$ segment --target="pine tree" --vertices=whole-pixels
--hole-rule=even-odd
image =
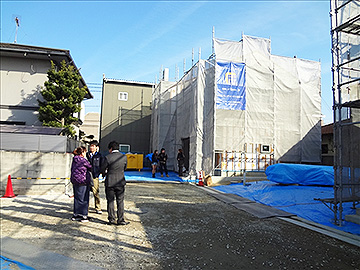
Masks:
[[[74,66],[66,64],[65,59],[61,63],[60,69],[58,72],[55,65],[51,60],[51,67],[47,73],[48,78],[41,90],[41,94],[44,100],[45,101],[38,100],[39,106],[39,120],[43,122],[43,126],[58,127],[63,128],[62,134],[72,137],[75,135],[75,131],[71,125],[79,119],[73,116],[73,114],[78,112],[82,109],[80,103],[84,98],[87,91],[87,87],[79,88],[81,76]]]

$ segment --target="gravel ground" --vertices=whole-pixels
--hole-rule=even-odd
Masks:
[[[260,219],[215,199],[199,188],[191,185],[183,184],[127,183],[125,200],[125,218],[132,223],[126,226],[110,226],[105,224],[107,220],[106,211],[101,215],[95,214],[92,198],[90,206],[91,223],[71,222],[73,199],[64,196],[19,196],[13,199],[1,198],[1,237],[8,236],[66,256],[108,269],[360,269],[360,248],[351,245],[275,218]],[[103,185],[101,188],[102,208],[107,209]]]

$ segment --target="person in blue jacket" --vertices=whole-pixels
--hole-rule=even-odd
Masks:
[[[101,167],[100,169],[103,159],[103,158],[100,152],[99,151],[99,145],[98,141],[95,140],[90,142],[90,152],[87,152],[86,156],[92,167],[91,171],[93,179],[93,185],[91,189],[92,192],[94,196],[96,213],[98,214],[102,214],[101,204],[100,204],[99,183],[99,178]]]

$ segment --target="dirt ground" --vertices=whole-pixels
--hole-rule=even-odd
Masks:
[[[105,211],[101,216],[94,212],[92,196],[90,205],[92,221],[88,223],[71,222],[73,199],[66,196],[43,196],[21,197],[1,199],[1,237],[8,236],[75,259],[108,269],[360,269],[360,248],[351,245],[275,218],[259,219],[213,198],[200,188],[186,184],[132,183],[126,185],[125,208],[125,218],[132,223],[126,226],[106,226],[107,216]],[[103,210],[107,210],[103,185],[101,191]]]

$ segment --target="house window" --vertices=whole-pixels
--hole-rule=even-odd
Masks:
[[[128,99],[128,93],[126,92],[119,92],[118,95],[118,100],[125,101],[129,100]]]
[[[130,151],[130,145],[120,144],[119,147],[120,152],[127,153],[131,152]]]

